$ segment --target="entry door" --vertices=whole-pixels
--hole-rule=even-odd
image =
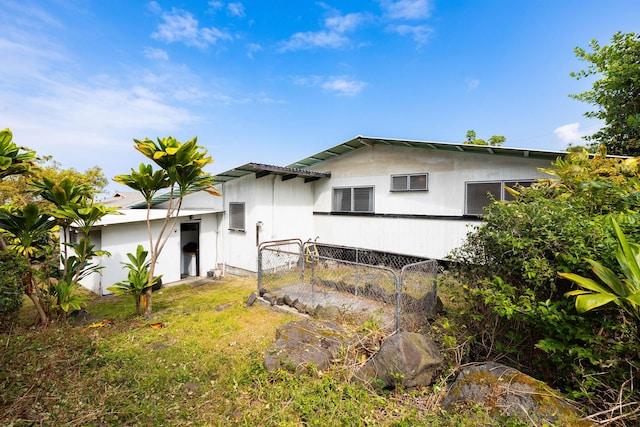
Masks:
[[[186,222],[181,224],[180,232],[181,230],[181,248],[182,252],[181,261],[181,277],[195,277],[200,275],[200,258],[199,260],[200,252],[199,248],[200,242],[200,222]]]

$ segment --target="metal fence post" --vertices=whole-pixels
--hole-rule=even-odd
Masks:
[[[395,316],[396,324],[395,332],[399,334],[401,325],[400,324],[401,309],[402,297],[402,273],[399,277],[396,272],[393,272],[396,288],[396,312]]]
[[[258,280],[258,294],[262,296],[262,279],[263,281],[262,272],[262,251],[260,247],[258,250],[258,266],[257,270]]]

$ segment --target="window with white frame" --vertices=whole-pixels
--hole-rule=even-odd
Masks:
[[[428,174],[424,173],[419,174],[411,174],[391,175],[391,192],[416,191],[428,191]]]
[[[466,182],[465,197],[465,215],[484,215],[484,208],[490,204],[492,199],[497,201],[508,200],[514,200],[513,196],[506,190],[505,185],[511,188],[524,187],[529,187],[534,180],[512,180],[510,181],[469,182]]]
[[[237,231],[245,231],[245,202],[229,202],[229,229]]]
[[[337,212],[355,212],[372,213],[374,210],[374,186],[367,186],[365,187],[351,187],[333,188],[333,194],[332,211]]]

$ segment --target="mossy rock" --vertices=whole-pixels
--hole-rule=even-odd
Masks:
[[[442,406],[446,409],[451,409],[462,406],[469,407],[480,405],[488,409],[492,416],[502,416],[517,417],[527,422],[533,422],[537,425],[549,425],[594,426],[591,422],[581,419],[583,415],[556,391],[543,382],[526,375],[515,369],[497,363],[489,362],[468,367],[462,370],[453,384],[443,402]]]

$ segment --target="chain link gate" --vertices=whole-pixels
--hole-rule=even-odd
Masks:
[[[426,318],[434,314],[437,300],[436,281],[438,267],[437,261],[413,256],[352,247],[322,244],[311,241],[304,243],[298,238],[278,241],[263,242],[258,248],[258,289],[261,296],[267,293],[292,301],[299,301],[311,307],[335,305],[345,311],[371,317],[378,316],[383,325],[396,330],[416,330],[425,323]]]

